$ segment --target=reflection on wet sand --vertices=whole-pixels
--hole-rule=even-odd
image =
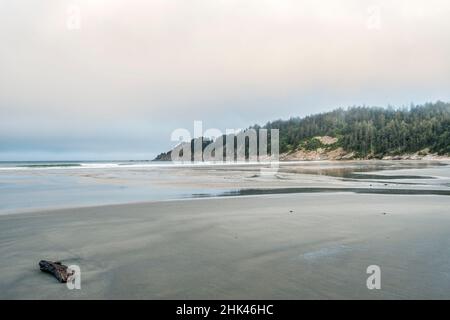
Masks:
[[[450,195],[450,190],[430,190],[408,189],[387,189],[365,188],[274,188],[272,189],[244,189],[226,192],[218,195],[219,196],[240,196],[253,195],[276,194],[301,193],[319,193],[342,192],[346,192],[366,194],[379,194],[402,195]],[[207,195],[194,195],[204,197]]]
[[[326,161],[312,162],[281,162],[275,171],[270,164],[247,163],[231,164],[194,164],[176,165],[165,163],[97,168],[93,167],[69,167],[56,169],[42,168],[34,168],[0,171],[0,213],[12,213],[39,209],[129,203],[193,198],[284,193],[318,193],[343,192],[389,194],[431,194],[447,195],[450,184],[450,164],[443,161]]]

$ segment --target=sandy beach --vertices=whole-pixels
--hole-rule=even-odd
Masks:
[[[431,195],[369,195],[368,194],[338,193],[273,195],[168,201],[44,211],[0,216],[0,298],[5,299],[320,299],[450,299],[450,197]],[[67,264],[78,264],[81,269],[81,290],[69,290],[50,276],[39,271],[38,263],[40,259],[60,260]],[[368,290],[366,286],[366,267],[377,264],[381,269],[381,290]]]
[[[119,300],[138,300],[146,315],[163,314],[165,319],[259,318],[285,319],[289,313],[305,317],[304,300],[333,300],[331,308],[312,303],[312,313],[357,314],[347,302],[338,307],[334,300],[375,300],[365,313],[380,309],[379,300],[415,300],[450,299],[450,0],[383,1],[332,0],[220,1],[146,0],[0,1],[0,248],[0,300],[11,306],[13,316],[22,310],[46,316],[80,312],[83,299],[98,306],[103,318],[105,310],[128,317],[139,308],[124,306]],[[416,313],[414,308],[400,304],[401,310]]]

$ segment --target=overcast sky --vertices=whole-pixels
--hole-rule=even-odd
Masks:
[[[352,105],[399,106],[438,100],[450,101],[450,1],[446,0],[344,0],[91,0],[0,0],[0,160],[127,159],[147,159],[171,147],[170,133],[181,126],[193,131],[193,120],[202,120],[205,128],[244,128],[255,123],[293,116],[300,116]]]

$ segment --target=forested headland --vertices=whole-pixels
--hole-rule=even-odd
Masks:
[[[254,125],[251,129],[279,129],[280,145],[280,153],[289,154],[299,150],[310,151],[320,149],[339,149],[352,154],[352,158],[365,159],[416,153],[446,155],[450,155],[450,103],[439,102],[420,105],[412,105],[406,108],[389,108],[360,106],[336,109],[332,111],[303,117],[294,117],[287,120],[278,120],[269,122],[262,126]],[[325,145],[317,137],[325,136],[335,138],[333,143]],[[159,155],[155,160],[164,160],[171,152]],[[204,146],[208,145],[208,140],[205,141]]]

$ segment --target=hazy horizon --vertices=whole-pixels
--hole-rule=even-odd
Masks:
[[[444,0],[382,1],[320,1],[267,0],[191,1],[88,0],[25,2],[0,0],[1,37],[0,54],[0,161],[39,160],[148,160],[173,146],[169,133],[180,127],[193,131],[193,120],[202,120],[204,128],[243,128],[273,120],[308,115],[356,105],[399,107],[438,101],[450,101],[450,19],[450,3]]]

